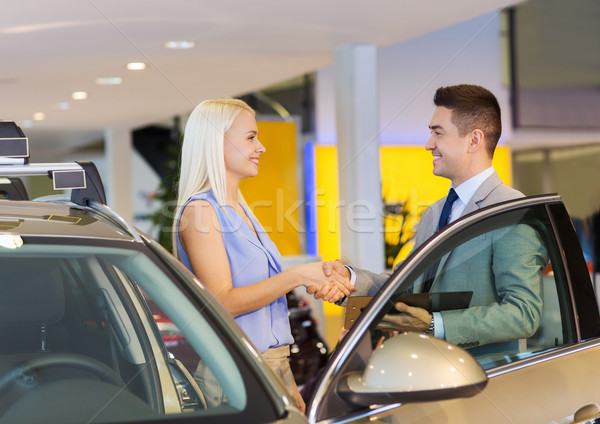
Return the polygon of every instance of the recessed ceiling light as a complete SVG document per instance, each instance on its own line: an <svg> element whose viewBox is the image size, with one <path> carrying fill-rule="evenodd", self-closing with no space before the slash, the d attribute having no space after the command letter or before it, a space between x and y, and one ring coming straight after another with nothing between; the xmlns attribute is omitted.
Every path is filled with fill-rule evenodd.
<svg viewBox="0 0 600 424"><path fill-rule="evenodd" d="M40 121L45 119L45 113L41 112L38 112L33 114L33 119L37 121Z"/></svg>
<svg viewBox="0 0 600 424"><path fill-rule="evenodd" d="M98 85L119 85L123 82L121 77L98 77L100 78L96 78L95 83Z"/></svg>
<svg viewBox="0 0 600 424"><path fill-rule="evenodd" d="M77 92L73 92L71 97L76 100L82 100L87 99L88 95L88 93L84 91L75 91Z"/></svg>
<svg viewBox="0 0 600 424"><path fill-rule="evenodd" d="M146 68L146 64L142 62L131 62L126 65L128 70L142 70Z"/></svg>
<svg viewBox="0 0 600 424"><path fill-rule="evenodd" d="M191 41L187 41L181 40L183 41L170 41L165 43L164 46L165 48L174 49L189 49L195 47L195 42Z"/></svg>
<svg viewBox="0 0 600 424"><path fill-rule="evenodd" d="M62 102L58 104L59 109L62 110L68 110L70 108L70 104L67 102Z"/></svg>

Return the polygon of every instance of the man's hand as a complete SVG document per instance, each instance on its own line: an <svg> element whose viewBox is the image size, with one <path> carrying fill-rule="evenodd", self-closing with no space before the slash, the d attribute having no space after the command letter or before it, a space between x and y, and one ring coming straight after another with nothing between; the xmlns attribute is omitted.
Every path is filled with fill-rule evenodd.
<svg viewBox="0 0 600 424"><path fill-rule="evenodd" d="M433 316L425 309L416 307L412 307L399 301L395 306L396 310L403 314L386 314L379 325L387 329L400 331L401 332L426 332L429 328Z"/></svg>
<svg viewBox="0 0 600 424"><path fill-rule="evenodd" d="M326 276L330 276L334 272L336 272L349 281L351 276L349 271L338 259L333 261L323 262L323 271Z"/></svg>
<svg viewBox="0 0 600 424"><path fill-rule="evenodd" d="M307 293L313 295L315 299L320 299L334 303L348 296L349 294L342 293L337 287L328 285L324 286L319 289L316 285L312 285L307 288ZM350 281L350 271L338 260L323 263L323 272L325 276L329 277L333 275L338 275L342 277L346 283ZM352 287L351 292L357 291L354 287Z"/></svg>
<svg viewBox="0 0 600 424"><path fill-rule="evenodd" d="M306 289L307 293L313 295L315 299L320 299L327 302L334 303L347 296L336 286L325 285L319 288L315 285L311 285Z"/></svg>

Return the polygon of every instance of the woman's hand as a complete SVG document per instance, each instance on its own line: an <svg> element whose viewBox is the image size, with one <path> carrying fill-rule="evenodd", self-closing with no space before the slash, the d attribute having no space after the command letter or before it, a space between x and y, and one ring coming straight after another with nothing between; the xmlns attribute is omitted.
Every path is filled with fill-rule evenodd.
<svg viewBox="0 0 600 424"><path fill-rule="evenodd" d="M348 296L346 293L341 291L334 287L333 288L327 285L320 288L315 285L307 287L307 293L313 295L315 299L321 299L333 303L343 299ZM335 273L339 274L345 281L350 281L351 276L350 271L338 260L325 262L323 264L323 272L326 276L330 276ZM356 291L355 287L351 284L347 284L351 287L350 292L352 293Z"/></svg>
<svg viewBox="0 0 600 424"><path fill-rule="evenodd" d="M290 268L288 271L296 273L302 284L306 287L309 294L320 294L318 298L322 298L324 301L335 302L353 293L356 289L349 283L349 275L343 275L332 269L329 275L325 275L323 262L312 263L300 265Z"/></svg>

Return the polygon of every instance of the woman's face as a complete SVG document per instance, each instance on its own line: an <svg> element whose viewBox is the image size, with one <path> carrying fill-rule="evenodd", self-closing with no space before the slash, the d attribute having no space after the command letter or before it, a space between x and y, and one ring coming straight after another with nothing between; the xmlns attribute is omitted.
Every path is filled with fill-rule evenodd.
<svg viewBox="0 0 600 424"><path fill-rule="evenodd" d="M253 116L247 111L243 110L238 114L229 130L225 133L224 140L224 156L226 171L229 176L238 180L258 175L258 166L260 155L265 152L265 149L258 139L258 131L256 122Z"/></svg>

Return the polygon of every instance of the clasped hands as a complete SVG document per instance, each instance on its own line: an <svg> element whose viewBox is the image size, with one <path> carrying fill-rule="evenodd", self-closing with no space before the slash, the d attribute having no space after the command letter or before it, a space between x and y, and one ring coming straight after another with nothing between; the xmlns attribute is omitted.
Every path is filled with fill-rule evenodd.
<svg viewBox="0 0 600 424"><path fill-rule="evenodd" d="M343 299L357 290L354 287L350 282L350 271L338 261L322 262L322 268L319 275L309 283L305 284L306 288L308 294L313 295L315 299L321 299L333 303Z"/></svg>

